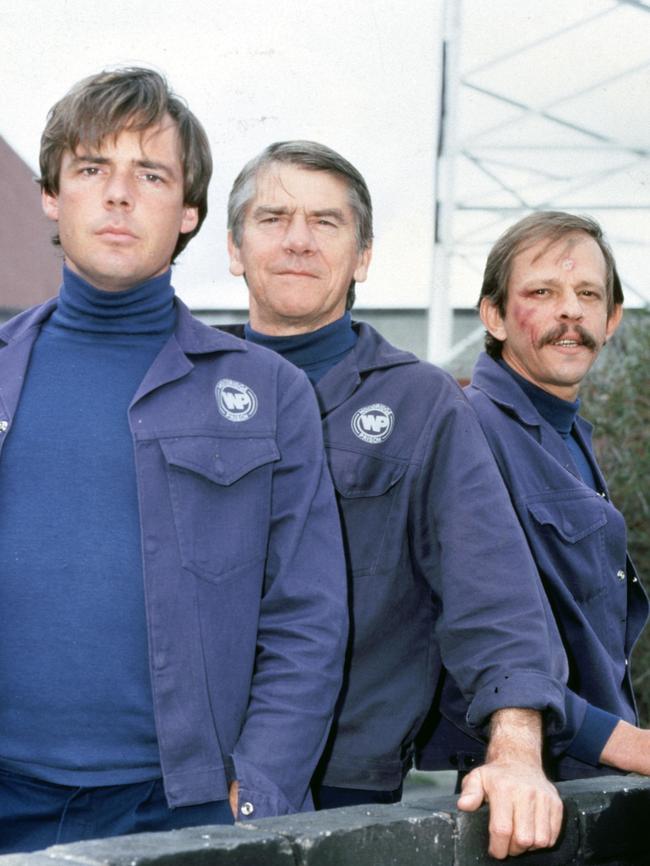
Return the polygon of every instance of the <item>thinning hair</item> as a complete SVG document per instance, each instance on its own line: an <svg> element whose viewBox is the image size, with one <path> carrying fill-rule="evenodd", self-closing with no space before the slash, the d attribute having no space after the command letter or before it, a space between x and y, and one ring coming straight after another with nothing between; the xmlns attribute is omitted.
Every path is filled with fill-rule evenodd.
<svg viewBox="0 0 650 866"><path fill-rule="evenodd" d="M161 124L167 116L171 117L178 130L183 177L184 205L198 208L198 225L190 232L179 234L172 258L176 257L199 230L207 214L207 193L212 170L212 161L209 144L205 130L183 100L172 91L163 76L154 70L140 67L126 67L101 72L81 80L50 109L41 141L40 156L40 188L52 195L58 194L62 159L65 150L74 153L80 145L96 148L107 138L116 138L123 130L143 132Z"/></svg>
<svg viewBox="0 0 650 866"><path fill-rule="evenodd" d="M373 238L372 200L366 183L360 172L347 160L331 148L316 142L304 139L272 143L244 166L234 182L228 200L228 228L231 232L233 241L237 248L241 246L247 209L255 196L258 176L275 164L289 164L313 171L324 171L341 178L346 184L349 203L355 218L355 231L358 251L362 252L371 246ZM355 280L351 281L346 299L346 310L352 309L355 298Z"/></svg>
<svg viewBox="0 0 650 866"><path fill-rule="evenodd" d="M575 215L559 211L539 211L528 215L506 230L491 248L486 264L477 309L485 297L497 309L501 317L505 317L508 293L508 286L515 256L543 240L548 241L546 249L567 235L579 232L587 235L595 240L604 256L606 271L606 293L608 318L616 306L623 303L624 296L613 253L599 223L591 217ZM485 351L493 358L501 357L503 343L486 331L485 340Z"/></svg>

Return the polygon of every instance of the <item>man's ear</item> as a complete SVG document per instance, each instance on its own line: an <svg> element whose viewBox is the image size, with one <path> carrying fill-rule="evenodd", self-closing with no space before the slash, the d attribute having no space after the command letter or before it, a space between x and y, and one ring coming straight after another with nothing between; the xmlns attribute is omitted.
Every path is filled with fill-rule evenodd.
<svg viewBox="0 0 650 866"><path fill-rule="evenodd" d="M353 275L354 282L364 282L367 278L368 271L372 256L372 245L370 244L360 253L358 263Z"/></svg>
<svg viewBox="0 0 650 866"><path fill-rule="evenodd" d="M496 305L491 302L486 296L481 300L479 309L480 317L487 331L496 339L503 342L506 338L506 331L503 318Z"/></svg>
<svg viewBox="0 0 650 866"><path fill-rule="evenodd" d="M235 243L231 231L229 231L227 237L227 245L230 263L229 266L230 273L235 276L243 276L245 271L243 263L241 259L241 252L239 247Z"/></svg>
<svg viewBox="0 0 650 866"><path fill-rule="evenodd" d="M184 206L180 230L180 234L184 234L193 231L198 224L199 218L198 211L198 207L194 206Z"/></svg>
<svg viewBox="0 0 650 866"><path fill-rule="evenodd" d="M611 314L608 318L606 328L606 341L608 341L614 334L621 322L623 315L623 308L622 304L616 304Z"/></svg>
<svg viewBox="0 0 650 866"><path fill-rule="evenodd" d="M58 221L59 216L58 205L58 197L51 193L41 190L41 202L43 211L48 218L53 221Z"/></svg>

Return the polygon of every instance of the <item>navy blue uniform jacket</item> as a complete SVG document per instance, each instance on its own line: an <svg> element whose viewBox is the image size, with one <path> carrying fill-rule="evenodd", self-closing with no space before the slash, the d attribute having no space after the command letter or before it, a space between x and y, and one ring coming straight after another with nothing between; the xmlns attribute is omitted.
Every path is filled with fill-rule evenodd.
<svg viewBox="0 0 650 866"><path fill-rule="evenodd" d="M623 517L610 501L606 484L591 451L591 424L577 416L575 429L584 450L591 456L598 492L584 483L563 438L540 415L514 378L486 354L480 356L467 394L485 432L531 548L566 649L570 668L566 700L567 725L562 734L549 738L555 758L549 767L556 778L573 778L598 772L598 757L605 743L593 738L592 749L587 749L584 735L579 749L573 741L584 724L583 732L593 727L593 708L598 708L636 725L637 718L629 670L629 655L648 615L648 601L626 552L626 531Z"/></svg>
<svg viewBox="0 0 650 866"><path fill-rule="evenodd" d="M460 388L446 373L392 346L367 324L360 323L356 346L314 386L321 411L325 447L341 513L348 566L351 613L351 639L345 678L330 740L318 775L327 785L373 789L395 789L410 761L414 737L434 697L443 663L452 670L467 700L469 725L481 726L495 709L514 706L538 708L557 720L563 717L563 684L566 674L566 662L551 614L545 606L532 559L477 420Z"/></svg>
<svg viewBox="0 0 650 866"><path fill-rule="evenodd" d="M324 744L339 688L348 627L345 568L336 505L323 455L319 416L312 390L304 374L278 356L201 324L178 301L176 330L147 372L129 407L138 488L150 664L156 725L166 796L171 807L228 798L228 782L235 777L240 781L240 804L248 803L243 817L253 818L296 811L310 807L309 781ZM0 328L0 441L10 433L32 347L42 324L54 308L54 301L20 315Z"/></svg>

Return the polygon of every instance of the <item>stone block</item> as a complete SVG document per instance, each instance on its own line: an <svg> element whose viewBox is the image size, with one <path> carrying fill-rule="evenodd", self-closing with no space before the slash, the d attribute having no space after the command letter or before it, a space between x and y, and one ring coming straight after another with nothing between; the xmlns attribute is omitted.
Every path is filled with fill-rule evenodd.
<svg viewBox="0 0 650 866"><path fill-rule="evenodd" d="M35 852L33 853L20 853L0 855L0 866L80 866L79 861L71 859L62 859L55 857L51 857L41 852Z"/></svg>
<svg viewBox="0 0 650 866"><path fill-rule="evenodd" d="M647 778L621 775L564 782L559 787L566 809L575 813L579 828L581 864L600 864L613 862L636 863L647 863L650 859L650 789Z"/></svg>
<svg viewBox="0 0 650 866"><path fill-rule="evenodd" d="M256 824L258 828L280 833L292 844L296 866L401 866L451 866L454 862L453 834L454 826L448 814L415 808L410 805L361 806L329 810L319 813L308 813L277 819L267 819Z"/></svg>
<svg viewBox="0 0 650 866"><path fill-rule="evenodd" d="M50 856L49 866L56 866L65 859L69 866L80 864L87 866L295 866L290 844L280 835L260 830L254 831L246 827L209 826L182 829L166 832L137 834L54 846L41 853ZM43 866L30 861L23 866Z"/></svg>

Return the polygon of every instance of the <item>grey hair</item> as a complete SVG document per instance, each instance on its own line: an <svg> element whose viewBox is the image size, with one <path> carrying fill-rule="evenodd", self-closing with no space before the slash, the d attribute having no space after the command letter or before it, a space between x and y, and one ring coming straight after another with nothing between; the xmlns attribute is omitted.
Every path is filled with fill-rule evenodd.
<svg viewBox="0 0 650 866"><path fill-rule="evenodd" d="M373 239L372 206L371 196L363 176L350 162L329 147L316 142L303 140L272 143L246 164L235 179L228 200L228 228L237 247L241 246L247 208L255 195L258 175L274 164L286 164L299 166L307 170L328 172L343 179L347 186L349 203L355 215L355 230L358 251L362 252L370 247ZM355 281L351 280L346 301L346 309L351 309L355 299Z"/></svg>

